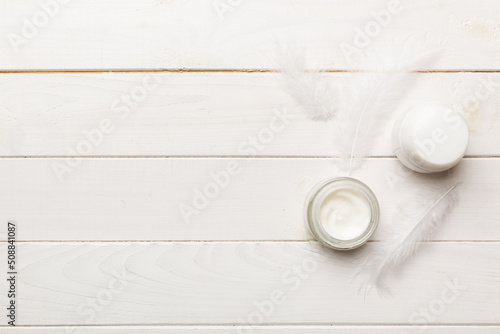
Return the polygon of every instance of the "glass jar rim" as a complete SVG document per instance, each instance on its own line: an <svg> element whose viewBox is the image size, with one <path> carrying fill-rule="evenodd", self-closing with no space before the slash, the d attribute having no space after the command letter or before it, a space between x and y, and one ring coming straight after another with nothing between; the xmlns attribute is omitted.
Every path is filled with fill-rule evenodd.
<svg viewBox="0 0 500 334"><path fill-rule="evenodd" d="M372 190L364 183L354 178L348 177L334 177L319 182L311 191L307 197L305 205L305 217L306 223L311 234L320 242L327 247L338 250L349 250L357 248L366 243L377 228L380 216L380 210L378 201ZM364 233L353 239L346 240L336 239L326 232L320 220L319 214L321 206L326 197L334 191L339 189L348 189L353 190L363 195L369 204L371 212L371 218L368 226Z"/></svg>

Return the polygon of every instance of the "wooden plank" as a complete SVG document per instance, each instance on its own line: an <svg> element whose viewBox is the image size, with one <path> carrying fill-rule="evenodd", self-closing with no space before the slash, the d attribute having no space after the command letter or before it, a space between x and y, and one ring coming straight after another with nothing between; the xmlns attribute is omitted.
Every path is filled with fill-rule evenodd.
<svg viewBox="0 0 500 334"><path fill-rule="evenodd" d="M76 73L72 74L0 74L0 155L11 156L250 156L330 156L335 154L332 124L309 120L284 91L275 74L197 73L174 74L170 73L117 73L89 74ZM408 88L400 92L400 102L394 104L394 116L424 102L432 101L439 102L465 114L473 121L471 127L472 136L467 156L500 156L500 74L471 73L435 74L415 74L408 77ZM383 136L376 141L372 152L373 156L393 156L390 133L393 122L389 122ZM332 83L354 74L329 74ZM101 123L107 119L111 125L103 129ZM484 116L491 113L496 123ZM274 123L278 127L270 132ZM490 131L477 131L485 127Z"/></svg>
<svg viewBox="0 0 500 334"><path fill-rule="evenodd" d="M360 284L352 279L356 269L355 259L363 258L373 244L367 245L356 252L333 252L316 244L287 242L283 243L224 242L152 243L52 243L22 243L18 244L19 274L18 286L18 325L106 325L245 324L391 324L499 324L500 292L499 243L427 243L412 260L402 268L397 278L391 282L392 297L382 298L372 293L365 296L357 291ZM3 243L0 248L4 253L7 247Z"/></svg>
<svg viewBox="0 0 500 334"><path fill-rule="evenodd" d="M42 6L38 0L4 1L0 4L0 35L5 36L0 41L0 69L5 70L143 69L163 68L242 69L261 69L274 68L273 59L278 41L294 38L305 44L311 55L311 63L326 68L345 68L345 58L340 48L341 43L349 43L364 53L364 44L373 45L384 39L419 34L428 42L430 38L446 40L447 44L441 58L426 69L477 70L500 70L497 58L500 48L498 5L495 0L480 0L472 2L465 0L421 1L401 0L401 6L387 16L376 19L373 12L387 11L390 2L383 0L365 2L344 0L317 0L313 2L306 0L248 1L204 0L184 2L175 1L137 0L119 4L114 0L58 0L59 6L54 6L55 0L47 2L53 6ZM364 42L357 29L373 35ZM361 39L356 45L355 38Z"/></svg>
<svg viewBox="0 0 500 334"><path fill-rule="evenodd" d="M227 159L179 158L123 159L87 158L59 181L53 168L55 164L66 165L65 159L2 159L0 166L0 202L3 208L0 212L0 221L15 220L19 225L19 240L285 240L305 240L309 239L303 219L303 207L307 194L316 183L327 178L345 175L338 172L335 162L329 159ZM432 240L500 240L500 208L497 203L500 196L500 158L466 159L456 168L457 177L462 176L462 183L459 187L460 203L432 236ZM380 241L397 222L391 219L398 209L402 198L412 195L424 181L438 182L442 175L424 175L407 171L396 159L371 159L353 175L369 185L378 197L382 215L379 227L373 238ZM224 188L208 185L213 182L213 177L227 171L238 171L227 178L219 176ZM199 193L208 193L212 198L205 201ZM0 236L5 240L5 230L0 230Z"/></svg>
<svg viewBox="0 0 500 334"><path fill-rule="evenodd" d="M463 327L453 326L266 326L253 326L251 333L262 334L301 334L306 332L313 334L328 334L332 333L343 334L363 333L384 334L409 334L425 332L431 334L467 334L471 333L486 334L495 334L499 332L500 326L467 326ZM71 333L71 330L84 334L108 333L111 334L141 334L145 332L155 334L173 333L178 334L195 333L222 334L239 333L233 326L121 326L117 327L109 326L104 327L100 326L94 327L71 326L66 328L54 327L38 327L28 328L18 327L14 329L9 328L5 329L0 329L1 333L38 334L56 334Z"/></svg>

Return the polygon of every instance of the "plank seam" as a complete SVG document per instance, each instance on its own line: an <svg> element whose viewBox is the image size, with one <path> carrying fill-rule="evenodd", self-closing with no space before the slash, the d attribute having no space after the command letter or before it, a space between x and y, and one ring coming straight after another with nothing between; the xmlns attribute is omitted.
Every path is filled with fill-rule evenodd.
<svg viewBox="0 0 500 334"><path fill-rule="evenodd" d="M188 73L240 73L244 74L251 73L278 73L278 70L240 69L156 69L98 69L94 70L90 69L59 70L55 69L49 70L10 70L4 71L0 70L0 74L66 74L64 73L72 74L76 73L89 74L96 73L94 74L121 73L175 73L179 74ZM348 73L351 71L343 70L335 70L331 71L320 71L327 73Z"/></svg>
<svg viewBox="0 0 500 334"><path fill-rule="evenodd" d="M74 240L68 239L70 240L16 240L16 243L146 243L219 243L290 243L307 243L320 245L318 241L312 240ZM422 244L444 243L457 244L482 243L500 243L500 239L496 240L435 240L421 241ZM384 240L370 240L366 243L376 243L381 242ZM7 240L0 240L0 243L7 243Z"/></svg>
<svg viewBox="0 0 500 334"><path fill-rule="evenodd" d="M337 159L340 157L334 156L303 156L281 155L271 155L267 156L261 155L193 155L118 155L109 155L73 156L56 155L52 156L0 156L0 159L64 159L68 158L70 159L74 158L91 159L171 159L197 159L201 158L206 159ZM462 159L485 159L500 158L500 154L498 155L467 155ZM367 156L366 159L396 159L396 156L387 155L389 156Z"/></svg>
<svg viewBox="0 0 500 334"><path fill-rule="evenodd" d="M290 323L278 323L260 324L254 328L263 327L278 327L282 326L293 327L311 327L315 326L332 327L338 326L351 327L360 327L364 326L377 327L389 326L400 327L420 327L424 326L445 327L465 327L478 326L491 327L500 326L500 323L429 323L414 324L410 323L364 323L360 324L348 323L302 323L298 324ZM73 325L69 324L53 325L16 325L16 327L96 327L211 327L232 327L240 325L240 323L222 323L212 324L208 323L196 324L168 323L164 324L156 323L150 324L83 324ZM11 328L11 326L5 325L0 325L0 328Z"/></svg>
<svg viewBox="0 0 500 334"><path fill-rule="evenodd" d="M235 73L248 74L279 73L279 71L275 69L204 69L200 68L186 69L178 68L180 69L87 69L59 70L55 69L43 70L0 70L0 74L40 74L89 73L133 73L175 73L179 74L188 73ZM500 70L490 70L470 69L466 70L452 69L447 70L425 70L411 71L408 73L422 73L426 74L441 73L447 74L448 73L500 73ZM365 70L331 70L319 69L318 71L322 73L370 73L375 71Z"/></svg>

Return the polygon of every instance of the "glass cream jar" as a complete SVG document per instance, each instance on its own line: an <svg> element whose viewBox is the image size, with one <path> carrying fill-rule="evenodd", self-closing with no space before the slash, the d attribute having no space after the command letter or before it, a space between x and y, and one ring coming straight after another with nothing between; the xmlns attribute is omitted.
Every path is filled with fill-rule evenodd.
<svg viewBox="0 0 500 334"><path fill-rule="evenodd" d="M311 234L320 242L327 247L338 250L351 250L363 245L370 237L378 226L380 211L378 202L375 195L367 185L353 178L345 177L338 177L325 180L317 184L308 195L305 205L305 220Z"/></svg>

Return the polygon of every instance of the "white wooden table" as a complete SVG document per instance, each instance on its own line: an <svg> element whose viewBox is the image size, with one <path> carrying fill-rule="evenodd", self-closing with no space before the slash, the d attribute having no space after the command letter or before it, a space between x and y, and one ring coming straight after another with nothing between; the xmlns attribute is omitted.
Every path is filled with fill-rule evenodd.
<svg viewBox="0 0 500 334"><path fill-rule="evenodd" d="M292 37L306 42L310 63L331 73L324 74L334 80L350 74L338 44L352 41L358 28L363 29L391 1L305 0L74 0L70 1L0 0L0 165L1 269L7 271L7 220L18 223L17 329L8 328L4 314L0 332L35 333L292 333L500 333L500 129L472 139L468 152L458 171L464 177L459 204L391 284L392 297L358 294L353 259L369 252L374 243L387 237L398 198L421 181L420 175L409 174L393 156L388 123L386 134L378 139L369 161L354 175L368 184L378 196L382 212L381 224L369 244L349 254L326 250L310 239L303 221L303 202L313 184L337 173L332 160L331 125L307 119L304 115L282 116L296 107L277 80L273 58L277 42ZM476 112L500 109L500 3L492 0L423 0L401 2L401 9L373 40L400 33L428 35L446 39L447 48L436 62L414 75L415 83L397 107L402 111L420 102L435 101L457 108L472 101ZM270 124L279 115L283 126L269 135ZM230 178L214 188L213 177L222 173ZM3 310L8 304L6 281L2 280ZM200 199L197 192L207 192L214 198Z"/></svg>

